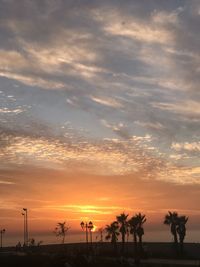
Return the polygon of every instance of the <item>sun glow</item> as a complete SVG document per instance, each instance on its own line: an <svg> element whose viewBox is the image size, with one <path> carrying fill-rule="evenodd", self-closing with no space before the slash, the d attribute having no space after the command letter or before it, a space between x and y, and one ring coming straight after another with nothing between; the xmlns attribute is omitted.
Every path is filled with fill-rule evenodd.
<svg viewBox="0 0 200 267"><path fill-rule="evenodd" d="M93 229L90 231L95 232L96 232L96 231L98 227L97 226L93 224Z"/></svg>

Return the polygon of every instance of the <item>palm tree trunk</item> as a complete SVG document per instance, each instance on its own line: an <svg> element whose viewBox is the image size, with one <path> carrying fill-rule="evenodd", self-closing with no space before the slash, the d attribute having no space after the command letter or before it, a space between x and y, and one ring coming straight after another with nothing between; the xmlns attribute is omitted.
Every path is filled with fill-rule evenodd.
<svg viewBox="0 0 200 267"><path fill-rule="evenodd" d="M124 249L125 241L125 235L126 234L122 233L122 253L124 253Z"/></svg>
<svg viewBox="0 0 200 267"><path fill-rule="evenodd" d="M142 236L139 236L139 249L141 255L143 251L142 240Z"/></svg>
<svg viewBox="0 0 200 267"><path fill-rule="evenodd" d="M140 258L138 252L137 239L137 235L135 231L133 236L134 238L134 260L136 265L138 265L140 261Z"/></svg>
<svg viewBox="0 0 200 267"><path fill-rule="evenodd" d="M184 248L184 236L179 235L180 251L180 253L183 254Z"/></svg>
<svg viewBox="0 0 200 267"><path fill-rule="evenodd" d="M134 233L133 235L134 239L134 255L136 258L137 252L137 236L135 232Z"/></svg>
<svg viewBox="0 0 200 267"><path fill-rule="evenodd" d="M177 232L175 231L173 235L174 237L174 245L176 253L179 253L178 242Z"/></svg>
<svg viewBox="0 0 200 267"><path fill-rule="evenodd" d="M63 235L63 239L62 242L64 245L65 241L65 235Z"/></svg>
<svg viewBox="0 0 200 267"><path fill-rule="evenodd" d="M174 243L177 244L178 242L177 233L175 231L174 236Z"/></svg>

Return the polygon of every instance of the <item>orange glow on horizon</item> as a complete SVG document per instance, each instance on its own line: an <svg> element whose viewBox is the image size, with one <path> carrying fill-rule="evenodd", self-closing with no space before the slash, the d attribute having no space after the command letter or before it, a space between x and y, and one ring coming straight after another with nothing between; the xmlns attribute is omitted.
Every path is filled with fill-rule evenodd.
<svg viewBox="0 0 200 267"><path fill-rule="evenodd" d="M70 227L70 231L81 231L80 225L81 221L87 222L92 221L95 226L94 231L104 227L116 219L116 216L124 212L129 215L129 218L136 213L141 212L147 216L147 221L146 226L153 227L158 224L163 230L167 229L162 225L164 215L170 210L175 210L182 214L194 217L194 225L198 221L199 215L198 199L194 200L199 195L192 193L199 188L191 186L192 190L187 191L188 197L185 204L185 187L182 185L175 185L161 181L144 179L140 179L139 174L135 175L111 176L101 176L76 172L72 172L42 169L38 171L31 169L23 170L24 173L15 171L16 183L20 189L23 200L14 194L11 196L5 196L5 202L1 204L2 211L1 216L2 227L18 231L23 231L23 219L21 215L21 208L25 206L28 210L29 226L31 232L52 232L58 222L66 221ZM23 177L29 177L29 179L23 179L23 184L21 181ZM179 202L174 201L175 195ZM6 175L12 175L11 172ZM144 174L140 173L141 177Z"/></svg>

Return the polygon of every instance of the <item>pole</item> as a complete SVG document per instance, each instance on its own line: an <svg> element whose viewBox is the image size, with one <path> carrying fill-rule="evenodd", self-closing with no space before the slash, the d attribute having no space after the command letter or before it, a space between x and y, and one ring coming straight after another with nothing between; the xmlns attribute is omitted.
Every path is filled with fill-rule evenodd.
<svg viewBox="0 0 200 267"><path fill-rule="evenodd" d="M92 229L90 229L90 241L92 245Z"/></svg>
<svg viewBox="0 0 200 267"><path fill-rule="evenodd" d="M28 237L29 239L28 230L28 211L26 208L26 242L28 247Z"/></svg>
<svg viewBox="0 0 200 267"><path fill-rule="evenodd" d="M86 226L86 242L88 245L88 227L87 222L85 228Z"/></svg>
<svg viewBox="0 0 200 267"><path fill-rule="evenodd" d="M2 229L0 232L1 236L0 240L1 238L1 244L0 245L2 250L3 244L3 234L5 233L5 229Z"/></svg>
<svg viewBox="0 0 200 267"><path fill-rule="evenodd" d="M24 213L21 214L24 216L24 245L26 245L26 218Z"/></svg>
<svg viewBox="0 0 200 267"><path fill-rule="evenodd" d="M2 237L3 233L1 229L1 250L2 248Z"/></svg>
<svg viewBox="0 0 200 267"><path fill-rule="evenodd" d="M24 226L24 245L26 245L26 222L25 213L22 213Z"/></svg>
<svg viewBox="0 0 200 267"><path fill-rule="evenodd" d="M22 214L24 217L24 244L28 246L28 212L27 208L23 208L23 212L24 211Z"/></svg>

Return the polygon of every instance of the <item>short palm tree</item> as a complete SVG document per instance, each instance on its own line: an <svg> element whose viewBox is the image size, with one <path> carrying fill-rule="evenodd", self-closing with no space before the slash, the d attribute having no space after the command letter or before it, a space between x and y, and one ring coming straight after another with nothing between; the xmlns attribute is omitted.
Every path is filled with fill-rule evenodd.
<svg viewBox="0 0 200 267"><path fill-rule="evenodd" d="M109 240L110 239L112 244L113 244L115 251L117 248L117 242L119 234L119 226L117 221L112 222L110 225L106 225L105 230L105 231L107 234L105 238L107 240Z"/></svg>
<svg viewBox="0 0 200 267"><path fill-rule="evenodd" d="M121 233L122 239L122 252L124 252L125 237L127 233L128 229L128 221L127 223L128 214L123 213L121 214L120 215L116 217L117 221L118 222L120 226L119 231Z"/></svg>
<svg viewBox="0 0 200 267"><path fill-rule="evenodd" d="M165 215L164 224L169 225L170 225L170 230L174 238L174 242L176 246L178 242L177 236L177 232L178 218L178 213L176 212L170 212L169 210L168 214Z"/></svg>
<svg viewBox="0 0 200 267"><path fill-rule="evenodd" d="M66 222L60 223L62 222L58 222L54 232L55 232L56 236L61 236L62 238L62 242L64 245L65 241L65 238L67 233L70 228L69 226L66 226Z"/></svg>

